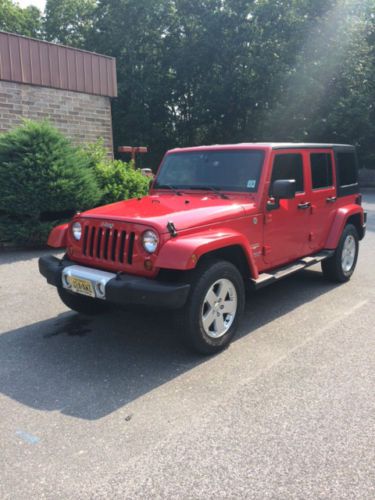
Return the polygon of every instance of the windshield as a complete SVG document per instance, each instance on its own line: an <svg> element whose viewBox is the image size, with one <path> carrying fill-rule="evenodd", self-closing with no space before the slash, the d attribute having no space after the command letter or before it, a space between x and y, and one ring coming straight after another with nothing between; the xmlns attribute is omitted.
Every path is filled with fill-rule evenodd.
<svg viewBox="0 0 375 500"><path fill-rule="evenodd" d="M172 153L166 156L161 166L154 188L203 189L210 189L234 191L256 192L259 180L265 152L261 150L228 150L208 151Z"/></svg>

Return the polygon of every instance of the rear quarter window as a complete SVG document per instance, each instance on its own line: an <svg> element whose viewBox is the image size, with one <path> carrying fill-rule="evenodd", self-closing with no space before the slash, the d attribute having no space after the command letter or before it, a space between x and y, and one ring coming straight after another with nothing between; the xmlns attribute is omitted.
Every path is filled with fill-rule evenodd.
<svg viewBox="0 0 375 500"><path fill-rule="evenodd" d="M352 152L337 152L336 155L337 170L339 186L348 186L356 184L358 180L357 167L355 154Z"/></svg>

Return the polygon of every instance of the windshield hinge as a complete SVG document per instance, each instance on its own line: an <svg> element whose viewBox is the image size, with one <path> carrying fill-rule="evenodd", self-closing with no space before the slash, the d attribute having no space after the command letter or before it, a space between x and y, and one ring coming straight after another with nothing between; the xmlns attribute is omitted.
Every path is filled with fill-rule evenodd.
<svg viewBox="0 0 375 500"><path fill-rule="evenodd" d="M172 237L176 237L177 236L177 232L173 222L171 221L170 220L167 224L167 228L169 232Z"/></svg>

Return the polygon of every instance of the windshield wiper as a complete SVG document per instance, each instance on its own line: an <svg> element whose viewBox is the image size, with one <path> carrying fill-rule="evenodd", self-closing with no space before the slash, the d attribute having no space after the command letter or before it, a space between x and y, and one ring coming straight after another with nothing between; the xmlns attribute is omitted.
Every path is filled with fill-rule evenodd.
<svg viewBox="0 0 375 500"><path fill-rule="evenodd" d="M157 189L169 189L173 191L176 195L181 196L182 194L175 186L168 184L164 184L162 185L158 185L154 188Z"/></svg>
<svg viewBox="0 0 375 500"><path fill-rule="evenodd" d="M190 186L189 189L196 190L208 190L213 192L223 199L229 199L229 197L225 194L221 192L219 188L211 186Z"/></svg>

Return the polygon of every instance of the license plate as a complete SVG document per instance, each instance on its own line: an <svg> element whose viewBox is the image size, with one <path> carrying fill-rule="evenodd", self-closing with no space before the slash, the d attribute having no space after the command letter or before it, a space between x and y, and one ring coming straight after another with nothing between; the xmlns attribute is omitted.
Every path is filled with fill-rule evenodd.
<svg viewBox="0 0 375 500"><path fill-rule="evenodd" d="M69 280L73 291L80 294L85 295L92 297L95 297L95 292L92 284L91 281L84 279L71 276Z"/></svg>

